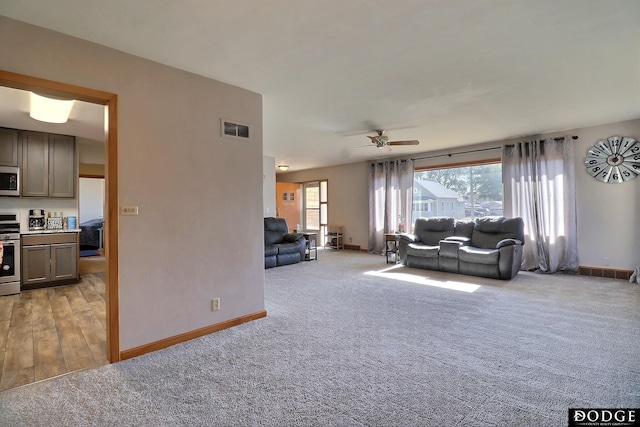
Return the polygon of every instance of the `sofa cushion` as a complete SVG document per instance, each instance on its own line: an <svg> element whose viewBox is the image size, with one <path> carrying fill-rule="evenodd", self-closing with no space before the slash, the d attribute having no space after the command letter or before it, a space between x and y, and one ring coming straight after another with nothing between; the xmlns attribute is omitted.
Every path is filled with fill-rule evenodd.
<svg viewBox="0 0 640 427"><path fill-rule="evenodd" d="M504 239L517 239L524 243L524 227L523 220L519 218L489 217L485 217L476 219L470 245L478 248L495 249L498 242Z"/></svg>
<svg viewBox="0 0 640 427"><path fill-rule="evenodd" d="M299 253L295 252L297 253L286 253L284 254L280 253L277 257L277 265L279 266L293 264L297 263L301 261L301 257Z"/></svg>
<svg viewBox="0 0 640 427"><path fill-rule="evenodd" d="M283 240L284 235L282 235L282 233L275 231L265 230L264 235L265 245L272 245L281 243Z"/></svg>
<svg viewBox="0 0 640 427"><path fill-rule="evenodd" d="M277 246L279 255L283 254L300 253L300 245L297 243L283 243L278 245Z"/></svg>
<svg viewBox="0 0 640 427"><path fill-rule="evenodd" d="M439 246L439 241L454 234L454 229L455 219L451 217L435 217L433 218L417 218L415 224L415 233L421 242L429 246Z"/></svg>
<svg viewBox="0 0 640 427"><path fill-rule="evenodd" d="M265 257L269 256L273 256L277 255L278 251L278 246L274 245L267 245L269 246L265 246Z"/></svg>
<svg viewBox="0 0 640 427"><path fill-rule="evenodd" d="M459 248L458 254L458 258L460 262L474 263L479 264L490 264L497 265L499 260L500 250L498 249L493 249L479 248L471 246L464 246Z"/></svg>
<svg viewBox="0 0 640 427"><path fill-rule="evenodd" d="M437 258L439 251L439 246L430 246L418 243L410 243L407 247L406 254L407 252L407 256L413 256L427 258Z"/></svg>
<svg viewBox="0 0 640 427"><path fill-rule="evenodd" d="M277 258L274 254L274 256L266 256L265 259L265 268L272 268L277 266Z"/></svg>
<svg viewBox="0 0 640 427"><path fill-rule="evenodd" d="M284 237L288 232L288 226L284 218L278 218L268 217L264 219L264 240L265 246L280 243L283 241Z"/></svg>
<svg viewBox="0 0 640 427"><path fill-rule="evenodd" d="M471 238L473 230L474 230L475 222L471 220L456 220L455 225L454 236L464 237Z"/></svg>

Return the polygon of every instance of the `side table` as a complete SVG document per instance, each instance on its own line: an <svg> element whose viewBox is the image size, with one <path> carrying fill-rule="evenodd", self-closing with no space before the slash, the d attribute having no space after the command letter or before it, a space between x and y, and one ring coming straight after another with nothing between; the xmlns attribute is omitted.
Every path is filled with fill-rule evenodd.
<svg viewBox="0 0 640 427"><path fill-rule="evenodd" d="M391 257L391 263L399 263L398 250L398 244L400 235L395 233L385 233L385 248L386 262L390 264L390 255Z"/></svg>
<svg viewBox="0 0 640 427"><path fill-rule="evenodd" d="M317 233L302 233L306 240L305 256L304 259L306 261L317 260Z"/></svg>

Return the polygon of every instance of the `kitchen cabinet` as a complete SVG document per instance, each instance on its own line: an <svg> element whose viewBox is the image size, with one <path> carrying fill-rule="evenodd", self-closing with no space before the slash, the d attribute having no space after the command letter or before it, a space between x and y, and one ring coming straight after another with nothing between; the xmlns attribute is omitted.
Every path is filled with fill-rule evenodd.
<svg viewBox="0 0 640 427"><path fill-rule="evenodd" d="M20 131L20 137L22 148L22 197L31 197L75 198L76 177L75 146L75 138L70 136L28 131Z"/></svg>
<svg viewBox="0 0 640 427"><path fill-rule="evenodd" d="M78 233L74 232L67 233L22 235L22 256L21 285L22 290L77 282L79 277L78 262Z"/></svg>
<svg viewBox="0 0 640 427"><path fill-rule="evenodd" d="M19 157L18 152L18 131L14 129L0 128L0 165L7 166L18 166Z"/></svg>

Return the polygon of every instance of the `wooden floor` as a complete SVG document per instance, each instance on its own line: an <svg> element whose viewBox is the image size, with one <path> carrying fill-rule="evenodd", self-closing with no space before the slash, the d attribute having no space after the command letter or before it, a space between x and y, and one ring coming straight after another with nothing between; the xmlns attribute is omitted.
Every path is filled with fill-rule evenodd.
<svg viewBox="0 0 640 427"><path fill-rule="evenodd" d="M78 284L25 291L17 295L0 297L0 391L74 371L100 365L107 363L106 352L106 317L104 272L83 274Z"/></svg>

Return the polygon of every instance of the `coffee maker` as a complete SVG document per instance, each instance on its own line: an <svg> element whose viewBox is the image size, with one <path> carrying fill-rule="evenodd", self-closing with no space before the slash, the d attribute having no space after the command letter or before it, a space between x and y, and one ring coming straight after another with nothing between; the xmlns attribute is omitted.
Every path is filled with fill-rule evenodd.
<svg viewBox="0 0 640 427"><path fill-rule="evenodd" d="M45 215L44 210L38 209L33 209L29 211L28 225L29 223L29 230L45 230Z"/></svg>

